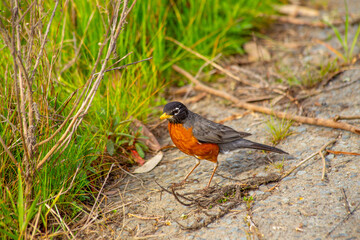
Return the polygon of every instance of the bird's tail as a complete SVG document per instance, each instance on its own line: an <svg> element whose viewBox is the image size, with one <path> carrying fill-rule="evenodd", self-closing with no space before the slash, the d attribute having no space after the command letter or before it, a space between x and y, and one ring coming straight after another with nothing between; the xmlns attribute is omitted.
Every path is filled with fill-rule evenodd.
<svg viewBox="0 0 360 240"><path fill-rule="evenodd" d="M220 152L223 153L235 150L235 149L246 148L262 150L274 152L282 154L288 154L288 153L280 149L270 146L254 142L251 141L246 139L240 139L235 141L227 143L218 144L220 149Z"/></svg>

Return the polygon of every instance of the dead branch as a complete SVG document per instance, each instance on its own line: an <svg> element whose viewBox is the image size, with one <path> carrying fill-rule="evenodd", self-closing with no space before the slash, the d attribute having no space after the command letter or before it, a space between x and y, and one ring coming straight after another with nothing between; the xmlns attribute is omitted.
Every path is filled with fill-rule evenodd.
<svg viewBox="0 0 360 240"><path fill-rule="evenodd" d="M360 115L350 116L342 116L336 115L333 120L335 121L344 120L351 120L360 119Z"/></svg>
<svg viewBox="0 0 360 240"><path fill-rule="evenodd" d="M40 169L44 163L50 159L50 156L59 150L65 140L70 138L73 134L82 121L83 117L88 111L90 107L96 92L107 69L106 66L115 47L116 41L125 22L126 17L134 6L137 0L135 0L132 4L128 10L127 7L128 1L124 1L123 6L123 10L118 21L118 15L120 7L121 1L117 1L117 5L112 19L112 23L110 27L110 39L106 38L102 44L102 48L109 41L109 46L105 58L103 59L100 72L96 74L92 74L92 76L87 83L79 99L85 94L85 98L82 103L77 112L67 127L65 131L58 141L49 151L37 165L36 168ZM95 65L100 61L99 59L102 55L98 55L98 58ZM71 112L78 106L75 105ZM79 101L76 103L79 104ZM95 69L94 67L93 73ZM93 84L94 78L95 80Z"/></svg>
<svg viewBox="0 0 360 240"><path fill-rule="evenodd" d="M59 0L57 0L55 3L54 10L53 8L52 14L49 21L43 38L40 49L39 53L38 53L36 61L32 71L31 75L29 79L29 83L31 84L34 76L36 72L36 70L40 62L41 57L42 57L45 45L47 41L47 37L50 30L50 27L53 21L54 16L59 3Z"/></svg>
<svg viewBox="0 0 360 240"><path fill-rule="evenodd" d="M298 122L307 124L320 126L346 130L360 135L360 128L346 123L340 123L329 119L313 118L295 115L289 113L272 110L272 109L252 104L244 102L232 95L223 91L217 90L205 85L198 80L194 78L191 74L176 65L173 65L173 69L188 78L191 82L195 84L194 88L197 90L206 92L213 95L226 99L234 103L237 107L246 109L275 116L282 119L292 120Z"/></svg>

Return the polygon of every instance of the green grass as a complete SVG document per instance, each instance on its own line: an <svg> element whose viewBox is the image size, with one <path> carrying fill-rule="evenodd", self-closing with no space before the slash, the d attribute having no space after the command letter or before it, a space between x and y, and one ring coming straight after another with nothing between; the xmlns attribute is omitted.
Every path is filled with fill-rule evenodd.
<svg viewBox="0 0 360 240"><path fill-rule="evenodd" d="M312 88L318 85L322 81L336 72L340 70L338 59L333 59L324 63L318 64L320 65L315 65L308 63L302 68L302 71L296 74L287 66L281 66L278 71L280 75L282 75L284 80L278 79L279 82L284 82L290 86L299 86L305 88Z"/></svg>
<svg viewBox="0 0 360 240"><path fill-rule="evenodd" d="M357 40L359 36L360 32L360 26L359 24L357 28L351 44L348 38L349 36L349 26L350 28L349 15L347 2L348 1L344 0L344 2L346 10L344 26L344 34L342 35L337 27L331 23L327 21L325 21L332 29L336 37L340 43L342 47L342 52L338 51L332 47L328 47L328 49L334 53L347 64L351 64L354 57L353 53L355 47L358 42Z"/></svg>
<svg viewBox="0 0 360 240"><path fill-rule="evenodd" d="M246 204L248 210L250 210L252 205L253 205L254 201L254 200L253 196L245 196L244 195L243 200Z"/></svg>
<svg viewBox="0 0 360 240"><path fill-rule="evenodd" d="M122 122L133 118L146 122L157 120L158 110L154 107L165 104L164 99L158 97L160 93L167 84L183 84L173 73L171 66L176 63L191 72L196 72L203 62L170 41L166 40L166 37L171 37L194 49L207 57L212 58L221 52L226 54L239 53L243 52L241 45L247 41L251 32L260 27L264 27L264 19L258 15L272 12L271 4L275 2L274 0L251 1L241 0L222 1L218 0L204 1L186 0L176 1L154 0L156 1L144 0L141 4L137 3L132 11L124 30L119 39L116 54L120 57L132 52L130 56L124 60L120 64L128 63L152 56L153 60L105 75L103 82L96 97L87 121L98 129L105 140L113 133L129 133L129 123L122 124ZM96 3L89 1L75 1L70 3L65 13L67 21L65 23L64 50L58 63L61 67L75 57L72 40L74 36L78 45L83 39L83 45L80 51L79 63L71 67L61 75L61 84L66 88L60 87L57 91L62 98L66 97L73 91L84 84L87 79L95 60L100 41L105 31L104 22L108 18L106 13L101 14L97 9ZM58 29L53 29L51 34L57 41L53 47L59 46L61 38L59 31L64 27L60 22L61 16L57 14ZM113 64L118 59L113 59Z"/></svg>
<svg viewBox="0 0 360 240"><path fill-rule="evenodd" d="M30 223L39 211L40 215L39 224L46 228L49 220L54 218L45 206L47 204L52 207L56 206L60 211L64 220L67 221L73 218L83 207L82 201L89 200L89 190L90 177L95 173L95 169L92 170L91 164L99 155L97 147L97 135L87 128L81 128L75 138L64 151L62 155L56 153L50 162L43 167L38 173L33 180L33 199L30 206L26 206L26 202L24 194L24 179L22 179L20 172L23 168L16 168L5 153L1 151L0 160L0 190L1 194L0 201L0 236L5 236L15 239L21 239ZM7 140L13 153L17 153L16 158L21 160L21 145L17 144L16 139L12 138L9 124L0 124L0 131L2 138ZM40 156L44 156L48 149L47 145L40 149Z"/></svg>
<svg viewBox="0 0 360 240"><path fill-rule="evenodd" d="M150 57L153 59L124 69L106 73L95 97L92 105L81 126L74 135L68 146L52 156L50 161L37 171L33 179L30 200L25 197L24 170L27 168L22 161L24 154L20 133L13 128L20 129L14 88L12 55L2 39L0 43L1 58L0 63L1 78L0 85L0 112L7 120L1 119L0 134L17 161L15 165L4 151L0 149L0 238L23 238L27 230L32 230L29 224L33 225L38 222L36 236L40 236L39 226L52 232L63 230L56 222L51 210L57 209L65 223L71 220L82 210L84 201L93 201L91 186L96 184L103 174L99 157L112 148L112 154L123 154L130 149L134 149L143 157L147 147L142 144L143 137L137 131L130 128L131 119L138 119L143 122L151 122L158 118L159 111L156 107L166 103L160 94L168 84L180 83L171 70L171 65L176 63L191 72L196 72L203 62L166 39L169 36L210 58L221 52L227 54L242 52L241 46L248 38L251 32L265 25L261 14L272 12L271 5L276 0L232 0L228 1L212 0L206 1L184 0L176 1L154 0L143 0L138 2L130 14L118 40L114 58L110 62L115 67ZM109 0L100 2L81 0L77 1L61 2L50 30L44 56L41 61L32 86L33 96L41 115L37 127L36 141L40 142L48 137L56 130L58 125L69 112L78 92L66 106L67 99L75 91L81 91L89 78L96 60L98 51L114 7ZM54 1L44 1L42 10L36 14L45 14L36 30L44 33L54 5ZM11 33L11 7L2 1L0 7L2 11L1 19L6 29ZM42 159L65 130L62 130L59 135L48 143L40 146L33 159ZM39 49L40 39L34 39L34 49ZM24 46L28 40L24 31L21 36ZM21 10L25 12L28 2L21 2ZM133 53L119 63L115 63L129 52ZM29 22L30 13L23 20ZM32 53L35 57L29 60L32 64L37 53ZM26 48L22 53L26 55Z"/></svg>
<svg viewBox="0 0 360 240"><path fill-rule="evenodd" d="M268 119L267 124L268 130L271 134L271 142L275 145L277 145L280 141L284 139L288 136L292 134L291 130L290 132L290 128L294 122L284 119L279 120L270 115L269 121Z"/></svg>

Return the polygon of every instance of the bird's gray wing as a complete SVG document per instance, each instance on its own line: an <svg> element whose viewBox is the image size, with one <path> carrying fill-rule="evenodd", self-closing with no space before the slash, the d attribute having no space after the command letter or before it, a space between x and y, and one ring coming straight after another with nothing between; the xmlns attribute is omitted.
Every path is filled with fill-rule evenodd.
<svg viewBox="0 0 360 240"><path fill-rule="evenodd" d="M188 124L193 127L192 131L195 138L197 138L200 142L207 143L226 143L235 141L252 134L244 132L239 132L227 126L213 122L204 118L197 114L191 112L192 117L188 118L191 122Z"/></svg>

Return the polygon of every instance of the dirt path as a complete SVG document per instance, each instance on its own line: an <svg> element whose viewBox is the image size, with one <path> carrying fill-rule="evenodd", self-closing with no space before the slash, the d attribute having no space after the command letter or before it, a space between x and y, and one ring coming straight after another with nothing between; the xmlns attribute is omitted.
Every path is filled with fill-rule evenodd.
<svg viewBox="0 0 360 240"><path fill-rule="evenodd" d="M189 179L193 181L176 192L188 198L178 198L185 203L195 203L190 206L182 205L172 194L162 190L155 181L168 190L171 184L179 182L194 164L194 160L175 149L166 150L163 161L150 173L126 177L121 185L115 189L116 193L109 197L108 203L119 208L107 222L95 225L87 231L87 236L102 238L139 239L324 239L360 239L360 156L330 154L326 155L327 181L322 181L322 163L320 157L316 156L280 182L261 185L258 189L243 191L248 200L244 202L244 196L240 194L240 180L251 179L271 178L287 171L331 140L336 138L336 143L328 148L334 151L351 152L360 152L360 136L344 131L306 125L294 124L291 128L293 134L280 143L278 147L289 152L290 156L274 154L267 155L258 151L241 150L220 157L220 166L213 180L214 191L209 197L195 192L205 186L211 174L212 166L210 162L203 161ZM250 64L249 69L262 74L265 79L272 68L284 68L295 76L300 76L312 66L331 58L332 53L322 45L314 43L314 39L321 39L337 49L339 45L336 38L328 39L334 33L329 29L324 29L292 25L275 25L271 31L270 37L278 43L267 45L274 60L269 63ZM309 116L323 118L332 118L337 115L346 116L360 115L360 69L353 69L340 74L333 78L322 88L323 92L301 102L303 113ZM249 139L268 144L270 136L266 123L270 117L255 113L249 113L240 118L224 123L235 129L252 133ZM245 111L233 107L223 99L207 96L204 100L189 105L190 109L203 115L212 120L221 120L233 114L245 113ZM223 85L213 85L231 92L241 98L240 86L226 78ZM296 105L284 100L273 107L283 111L295 112L299 111ZM330 7L344 13L344 7L337 1L331 1ZM350 12L360 8L360 1L349 1ZM167 133L162 140L162 144L172 144ZM347 121L360 127L360 119ZM287 44L299 44L294 47L281 47ZM349 29L353 37L356 25ZM274 162L270 165L269 158Z"/></svg>
<svg viewBox="0 0 360 240"><path fill-rule="evenodd" d="M360 156L337 155L329 154L326 158L328 181L321 181L322 164L318 157L309 161L292 174L281 181L280 185L271 192L267 191L276 184L268 184L248 193L255 198L251 208L252 219L265 239L325 239L327 234L349 214L344 204L346 200L351 211L360 205ZM194 163L193 159L174 149L166 152L165 157L159 166L149 173L141 176L144 182L142 187L138 179L129 178L129 184L120 188L124 193L125 202L138 202L125 208L126 215L124 237L157 235L156 238L173 239L246 239L251 233L246 218L249 213L245 204L238 204L227 214L207 226L193 231L181 229L180 225L197 228L211 219L205 213L214 215L221 209L200 209L195 206L182 206L171 194L159 191L159 187L154 181L167 188L173 183L181 180ZM284 171L288 170L316 151L331 139L337 139L336 144L330 150L349 152L360 152L360 137L343 131L305 125L292 127L293 134L278 146L291 153L292 157L287 157L284 163ZM219 170L213 181L219 190L240 183L218 176L221 175L237 179L245 179L253 177L262 177L281 173L274 165L281 163L282 155L270 154L272 160L277 162L273 165L268 163L265 155L259 152L242 150L242 151L221 156ZM318 117L333 117L337 115L360 115L360 98L357 94L360 90L360 70L346 72L333 81L331 85L343 84L345 79L359 79L354 84L339 90L321 94L308 101L313 103L312 110ZM266 124L261 121L267 118L259 114L251 114L227 124L233 128L253 133L250 139L267 143L269 134L266 130ZM335 239L356 239L360 237L360 208L331 233L330 237ZM184 189L178 192L182 194L193 192L205 186L211 173L212 167L211 163L203 162L191 177L194 182L186 185ZM241 111L215 104L210 104L208 99L190 107L195 111L207 110L209 119L217 120L227 116ZM223 203L222 208L226 208L227 204ZM209 208L215 203L208 203ZM151 217L156 219L140 219ZM345 200L343 191L347 194ZM358 120L353 124L359 124Z"/></svg>

